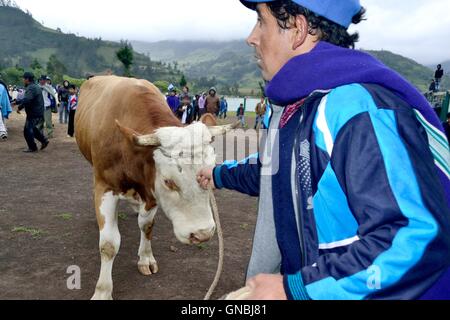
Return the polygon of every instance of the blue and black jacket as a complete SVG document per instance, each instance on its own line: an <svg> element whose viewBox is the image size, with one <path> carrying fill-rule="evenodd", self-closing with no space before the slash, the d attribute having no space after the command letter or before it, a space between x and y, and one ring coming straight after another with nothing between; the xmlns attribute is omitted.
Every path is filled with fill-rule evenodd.
<svg viewBox="0 0 450 320"><path fill-rule="evenodd" d="M272 201L277 245L281 254L280 271L283 275L286 292L290 299L317 299L321 300L350 299L450 299L450 211L440 169L448 173L450 159L447 139L417 109L392 91L378 84L353 83L326 90L313 92L284 124L278 125L279 157L278 171L272 176ZM249 160L236 164L219 166L214 171L214 180L217 187L235 190L254 196L259 196L262 162Z"/></svg>

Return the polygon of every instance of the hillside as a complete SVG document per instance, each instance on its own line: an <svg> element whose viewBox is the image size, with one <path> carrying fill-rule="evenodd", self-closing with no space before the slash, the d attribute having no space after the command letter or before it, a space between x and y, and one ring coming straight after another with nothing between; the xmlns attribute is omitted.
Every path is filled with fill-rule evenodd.
<svg viewBox="0 0 450 320"><path fill-rule="evenodd" d="M109 70L117 74L122 74L122 66L114 54L120 47L119 43L81 37L71 34L65 34L60 31L47 28L33 19L32 15L14 7L0 6L0 67L6 67L17 66L23 68L28 68L36 58L41 66L46 66L51 55L55 55L65 66L69 75L73 77L82 78L91 73L100 73ZM169 68L163 63L151 61L146 55L135 52L135 61L132 72L135 76L153 80L173 80L181 78L179 71Z"/></svg>
<svg viewBox="0 0 450 320"><path fill-rule="evenodd" d="M253 58L254 53L251 48L247 46L243 40L238 41L222 42L188 42L166 41L153 43L137 42L132 42L135 50L149 55L154 59L170 62L177 61L179 68L185 72L188 78L215 77L219 83L231 85L238 82L242 88L258 88L258 81L261 81L257 67ZM429 87L430 81L433 76L433 71L426 67L410 59L388 51L366 51L379 59L387 65L401 74L422 91L426 91ZM449 88L450 84L450 78L447 77L443 84L444 88Z"/></svg>

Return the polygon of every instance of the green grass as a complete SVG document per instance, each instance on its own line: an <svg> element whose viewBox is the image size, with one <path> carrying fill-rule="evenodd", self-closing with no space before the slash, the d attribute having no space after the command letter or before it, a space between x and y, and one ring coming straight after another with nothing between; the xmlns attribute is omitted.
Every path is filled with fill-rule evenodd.
<svg viewBox="0 0 450 320"><path fill-rule="evenodd" d="M62 219L66 221L72 220L73 219L73 215L69 213L64 213L60 215L55 216Z"/></svg>
<svg viewBox="0 0 450 320"><path fill-rule="evenodd" d="M196 245L199 250L205 250L209 248L209 247L206 243L202 243L197 245Z"/></svg>
<svg viewBox="0 0 450 320"><path fill-rule="evenodd" d="M20 226L21 227L16 227L11 230L12 232L17 233L26 233L30 235L34 238L36 238L46 234L47 233L39 229L32 228Z"/></svg>

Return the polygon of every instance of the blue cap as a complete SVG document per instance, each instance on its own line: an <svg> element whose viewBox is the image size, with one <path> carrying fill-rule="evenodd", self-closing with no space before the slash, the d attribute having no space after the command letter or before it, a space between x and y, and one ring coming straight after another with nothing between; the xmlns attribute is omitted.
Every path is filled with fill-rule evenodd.
<svg viewBox="0 0 450 320"><path fill-rule="evenodd" d="M358 13L359 13L362 7L359 0L290 0L301 6L310 10L318 15L328 19L346 28L348 28L352 22L353 17ZM259 3L264 3L278 1L276 0L240 0L244 5L248 7L253 9L252 4Z"/></svg>

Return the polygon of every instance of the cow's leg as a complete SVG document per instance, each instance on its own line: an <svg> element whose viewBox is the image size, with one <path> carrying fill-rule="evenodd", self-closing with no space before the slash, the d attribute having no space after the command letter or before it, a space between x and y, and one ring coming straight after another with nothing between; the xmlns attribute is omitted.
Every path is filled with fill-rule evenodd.
<svg viewBox="0 0 450 320"><path fill-rule="evenodd" d="M156 261L153 255L151 243L152 237L152 233L154 224L154 220L158 207L155 207L149 211L145 210L145 205L141 205L138 221L139 221L139 227L141 231L141 237L139 250L138 254L139 256L138 269L141 274L148 276L154 274L158 272L158 266Z"/></svg>
<svg viewBox="0 0 450 320"><path fill-rule="evenodd" d="M113 192L100 185L96 185L95 192L95 203L97 216L100 232L100 237L99 246L101 257L101 269L94 296L91 298L94 300L111 300L113 288L112 271L114 259L119 250L121 239L118 227L118 223L117 206L119 197L113 194Z"/></svg>

